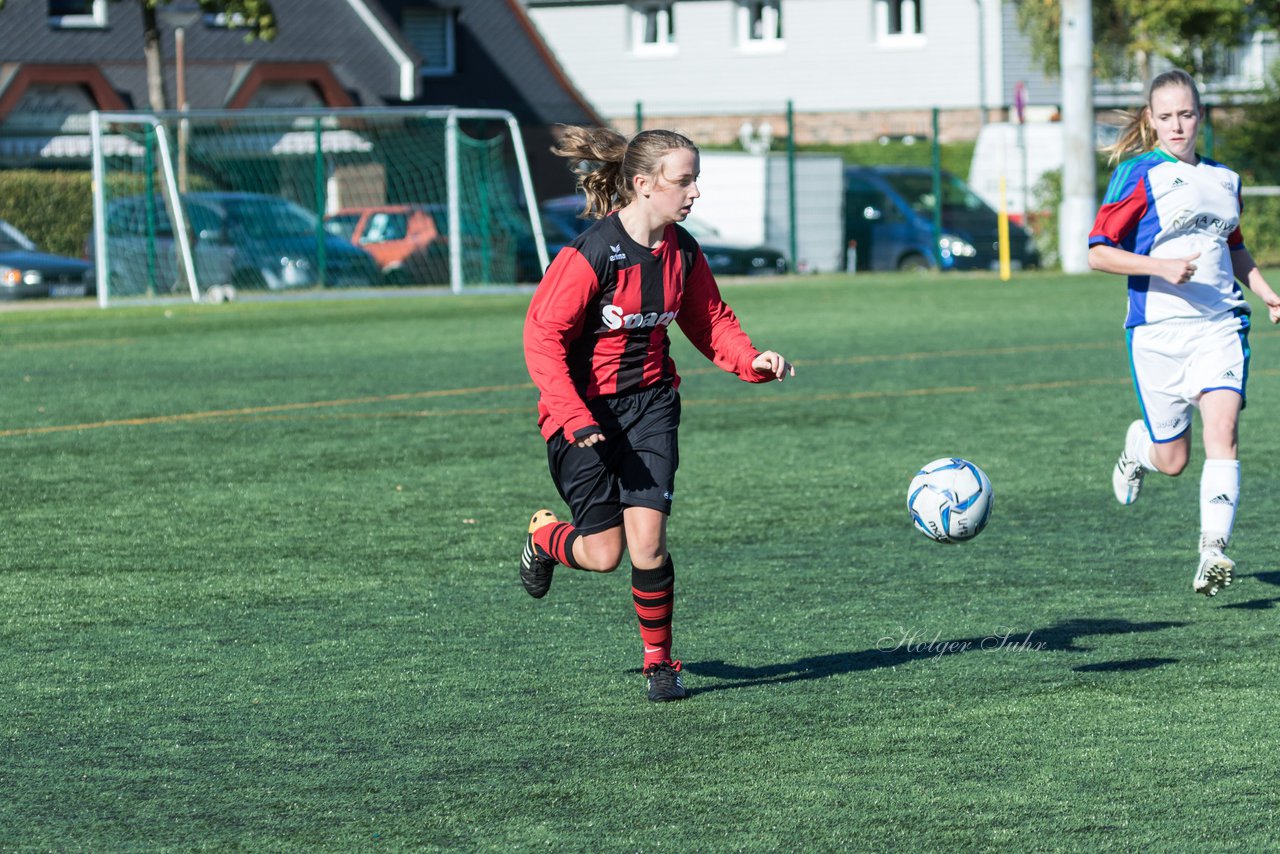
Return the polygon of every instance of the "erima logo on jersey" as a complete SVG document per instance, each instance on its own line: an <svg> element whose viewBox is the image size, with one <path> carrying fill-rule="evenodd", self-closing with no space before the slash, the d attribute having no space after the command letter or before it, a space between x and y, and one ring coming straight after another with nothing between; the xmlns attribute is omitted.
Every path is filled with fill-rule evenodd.
<svg viewBox="0 0 1280 854"><path fill-rule="evenodd" d="M616 245L610 245L610 249L612 253L607 260L616 261L626 260L626 256L621 247L621 243Z"/></svg>
<svg viewBox="0 0 1280 854"><path fill-rule="evenodd" d="M611 303L602 307L601 314L601 320L605 328L612 330L623 329L653 328L659 326L669 326L675 319L678 312L674 311L624 314L622 308Z"/></svg>

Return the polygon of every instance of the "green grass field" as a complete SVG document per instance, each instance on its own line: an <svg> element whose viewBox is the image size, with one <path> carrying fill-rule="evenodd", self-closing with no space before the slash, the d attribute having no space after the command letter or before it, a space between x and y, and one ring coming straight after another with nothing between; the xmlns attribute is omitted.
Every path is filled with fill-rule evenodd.
<svg viewBox="0 0 1280 854"><path fill-rule="evenodd" d="M1242 435L1243 498L1233 550L1239 581L1212 601L1190 592L1198 530L1198 453L1184 478L1150 477L1140 503L1123 509L1112 499L1109 472L1135 405L1123 342L1123 280L1039 274L1003 284L988 276L815 278L723 287L752 338L797 362L795 381L753 387L715 369L674 333L685 407L677 501L669 536L678 571L675 640L693 696L679 705L646 703L627 568L603 577L561 569L546 600L529 600L515 574L527 516L540 505L562 510L547 472L519 340L528 294L0 313L4 522L0 529L0 850L170 850L933 851L1268 850L1280 823L1274 714L1280 575L1271 538L1280 509L1280 333L1259 321ZM992 478L998 500L987 532L964 546L934 545L909 527L905 488L919 464L952 453L977 461Z"/></svg>

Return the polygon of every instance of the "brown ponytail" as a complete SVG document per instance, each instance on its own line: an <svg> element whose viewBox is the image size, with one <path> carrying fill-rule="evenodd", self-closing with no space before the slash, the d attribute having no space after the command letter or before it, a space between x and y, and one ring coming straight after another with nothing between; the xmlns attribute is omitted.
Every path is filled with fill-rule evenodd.
<svg viewBox="0 0 1280 854"><path fill-rule="evenodd" d="M658 178L662 159L670 150L689 149L697 153L697 145L681 134L667 130L644 130L628 141L622 135L610 129L567 126L560 141L552 150L554 154L572 160L571 169L578 175L578 186L586 195L584 218L599 219L631 202L634 193L633 180L638 174Z"/></svg>

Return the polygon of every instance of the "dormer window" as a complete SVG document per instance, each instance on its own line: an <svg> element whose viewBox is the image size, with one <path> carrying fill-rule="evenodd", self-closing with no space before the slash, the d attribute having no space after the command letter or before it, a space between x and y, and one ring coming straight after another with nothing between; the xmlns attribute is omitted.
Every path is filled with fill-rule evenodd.
<svg viewBox="0 0 1280 854"><path fill-rule="evenodd" d="M107 12L108 0L48 0L48 14L50 26L61 29L84 28L105 28L107 24Z"/></svg>
<svg viewBox="0 0 1280 854"><path fill-rule="evenodd" d="M779 50L784 46L783 37L781 0L738 0L737 13L738 45L740 49L755 50Z"/></svg>
<svg viewBox="0 0 1280 854"><path fill-rule="evenodd" d="M670 55L676 51L674 2L647 2L632 4L631 9L632 50L638 54L655 54Z"/></svg>

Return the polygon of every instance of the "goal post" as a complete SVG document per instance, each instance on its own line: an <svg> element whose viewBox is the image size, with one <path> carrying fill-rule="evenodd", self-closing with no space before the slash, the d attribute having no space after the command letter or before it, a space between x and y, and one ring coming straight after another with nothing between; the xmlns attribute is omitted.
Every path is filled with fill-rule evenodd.
<svg viewBox="0 0 1280 854"><path fill-rule="evenodd" d="M411 107L328 110L207 110L183 112L96 112L91 114L94 232L89 249L96 266L100 305L131 297L219 299L235 293L403 285L446 285L455 293L536 280L549 260L519 124L509 111Z"/></svg>

